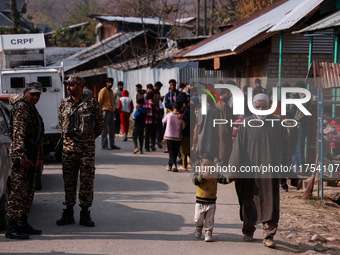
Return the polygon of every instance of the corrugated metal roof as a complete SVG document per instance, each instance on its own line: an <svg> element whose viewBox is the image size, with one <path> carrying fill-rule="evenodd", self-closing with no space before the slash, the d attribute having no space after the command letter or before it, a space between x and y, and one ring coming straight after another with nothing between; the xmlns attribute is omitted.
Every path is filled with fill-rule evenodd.
<svg viewBox="0 0 340 255"><path fill-rule="evenodd" d="M175 19L176 24L177 23L184 24L188 22L192 21L196 19L196 17L185 17L187 18L183 18Z"/></svg>
<svg viewBox="0 0 340 255"><path fill-rule="evenodd" d="M46 24L36 24L36 26L39 30L39 32L44 33L44 34L52 31L52 29Z"/></svg>
<svg viewBox="0 0 340 255"><path fill-rule="evenodd" d="M295 1L288 1L291 2L293 7L294 7L291 12L287 13L285 13L285 16L270 29L269 28L268 32L271 32L283 30L291 28L294 25L300 20L313 10L321 3L325 0L305 0L301 1L301 0L297 1L293 0Z"/></svg>
<svg viewBox="0 0 340 255"><path fill-rule="evenodd" d="M184 55L184 57L190 57L203 55L221 51L234 51L239 47L263 32L270 32L279 30L289 28L295 24L324 0L289 0L284 2L276 7L262 14L262 13L251 20L234 29L234 28L221 33L212 40L207 39L207 42L200 47L193 50Z"/></svg>
<svg viewBox="0 0 340 255"><path fill-rule="evenodd" d="M118 22L132 23L139 24L143 24L141 23L152 25L167 25L171 26L172 24L163 21L158 18L150 18L130 17L125 17L109 15L90 15L91 18L100 19L98 20L103 20L111 22L117 21Z"/></svg>
<svg viewBox="0 0 340 255"><path fill-rule="evenodd" d="M131 59L127 61L121 62L110 66L110 68L126 71L137 69L150 66L150 56L145 55L138 58ZM168 48L162 51L158 52L157 51L157 55L156 59L152 59L152 60L157 62L157 64L155 64L154 68L165 68L159 66L164 66L168 65L165 63L169 63L171 62L170 58L177 52L177 48Z"/></svg>
<svg viewBox="0 0 340 255"><path fill-rule="evenodd" d="M312 67L315 86L318 88L340 88L340 64L334 63L323 62L319 62L313 61L313 65Z"/></svg>
<svg viewBox="0 0 340 255"><path fill-rule="evenodd" d="M1 0L0 3L0 10L10 10L10 1L8 0ZM16 0L17 9L20 13L21 12L24 10L25 0Z"/></svg>
<svg viewBox="0 0 340 255"><path fill-rule="evenodd" d="M294 32L295 33L303 33L318 30L323 30L335 27L340 26L340 11L338 11L331 15L330 15L323 19L301 30Z"/></svg>
<svg viewBox="0 0 340 255"><path fill-rule="evenodd" d="M1 11L0 14L0 26L8 27L12 27L11 12L6 10L7 11ZM23 29L27 32L32 31L34 28L34 24L31 22L30 22L22 17L20 17L20 22Z"/></svg>
<svg viewBox="0 0 340 255"><path fill-rule="evenodd" d="M83 50L84 50L84 48L76 47L48 47L45 49L46 63L48 65L50 65L59 61L59 62Z"/></svg>
<svg viewBox="0 0 340 255"><path fill-rule="evenodd" d="M64 60L64 70L67 71L90 61L103 55L108 54L134 38L144 33L142 30L137 32L125 33L118 33L108 38L89 47L79 52Z"/></svg>
<svg viewBox="0 0 340 255"><path fill-rule="evenodd" d="M12 26L12 22L7 16L0 12L0 26L5 27L10 27Z"/></svg>

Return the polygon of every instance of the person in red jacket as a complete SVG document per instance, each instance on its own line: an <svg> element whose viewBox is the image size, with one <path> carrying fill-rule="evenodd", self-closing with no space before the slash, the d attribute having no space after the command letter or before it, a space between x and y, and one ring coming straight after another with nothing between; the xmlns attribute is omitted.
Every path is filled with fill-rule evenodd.
<svg viewBox="0 0 340 255"><path fill-rule="evenodd" d="M129 123L130 115L132 112L134 108L133 102L131 98L129 97L129 93L127 90L123 90L122 95L122 96L119 101L118 108L118 112L119 112L122 125L122 131L124 135L124 140L122 141L127 141L127 136L129 128Z"/></svg>

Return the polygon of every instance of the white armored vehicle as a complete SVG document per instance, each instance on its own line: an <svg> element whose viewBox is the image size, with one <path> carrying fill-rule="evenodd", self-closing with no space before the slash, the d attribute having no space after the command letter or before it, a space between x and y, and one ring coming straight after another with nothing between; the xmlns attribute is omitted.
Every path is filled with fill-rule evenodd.
<svg viewBox="0 0 340 255"><path fill-rule="evenodd" d="M48 154L53 151L60 137L60 130L58 127L58 107L59 103L65 96L65 92L62 81L63 79L63 67L46 67L45 60L45 54L44 49L46 48L43 34L14 34L12 35L1 35L0 40L1 67L0 68L1 77L0 82L0 93L5 94L22 94L27 81L39 81L43 86L43 91L39 101L36 106L44 121L45 127L46 144L44 147L44 155Z"/></svg>

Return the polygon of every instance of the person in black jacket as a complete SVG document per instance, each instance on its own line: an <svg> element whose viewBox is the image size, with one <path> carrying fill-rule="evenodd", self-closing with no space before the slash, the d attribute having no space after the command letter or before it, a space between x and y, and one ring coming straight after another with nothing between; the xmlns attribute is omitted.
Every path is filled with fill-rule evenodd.
<svg viewBox="0 0 340 255"><path fill-rule="evenodd" d="M133 155L140 151L140 154L143 154L143 149L144 131L146 120L146 110L143 106L145 100L141 98L137 100L136 107L137 108L134 114L133 119L135 120L133 132L133 140L135 148L136 149L133 151ZM138 145L137 138L139 141L139 148Z"/></svg>

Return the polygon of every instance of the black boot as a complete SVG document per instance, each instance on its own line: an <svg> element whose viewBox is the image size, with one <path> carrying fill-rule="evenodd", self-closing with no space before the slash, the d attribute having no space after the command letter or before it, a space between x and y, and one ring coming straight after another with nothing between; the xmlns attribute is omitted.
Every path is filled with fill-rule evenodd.
<svg viewBox="0 0 340 255"><path fill-rule="evenodd" d="M17 221L10 221L7 227L6 235L5 233L6 238L15 239L28 239L29 237L29 235L23 232L19 229Z"/></svg>
<svg viewBox="0 0 340 255"><path fill-rule="evenodd" d="M29 225L27 220L27 216L24 216L20 218L18 222L18 226L20 231L29 235L40 235L42 234L42 230L35 229L30 225Z"/></svg>
<svg viewBox="0 0 340 255"><path fill-rule="evenodd" d="M62 217L58 220L57 219L56 224L60 226L61 225L66 225L73 224L75 223L74 216L74 212L73 207L67 206L67 208L65 209L63 209Z"/></svg>
<svg viewBox="0 0 340 255"><path fill-rule="evenodd" d="M91 219L90 214L90 210L89 212L88 208L82 207L82 209L80 213L80 219L79 224L82 225L89 227L94 227L95 225L95 224Z"/></svg>

